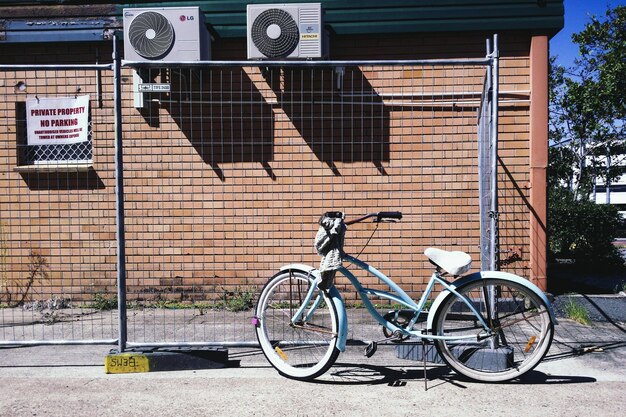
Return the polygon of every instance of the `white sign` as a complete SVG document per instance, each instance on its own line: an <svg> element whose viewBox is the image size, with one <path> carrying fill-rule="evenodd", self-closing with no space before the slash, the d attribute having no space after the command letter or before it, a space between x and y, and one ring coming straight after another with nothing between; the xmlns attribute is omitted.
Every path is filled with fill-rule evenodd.
<svg viewBox="0 0 626 417"><path fill-rule="evenodd" d="M145 83L143 84L137 84L137 92L170 92L171 88L169 84Z"/></svg>
<svg viewBox="0 0 626 417"><path fill-rule="evenodd" d="M87 141L89 137L89 95L75 97L57 98L34 98L26 100L27 122L27 141L28 145L72 144Z"/></svg>

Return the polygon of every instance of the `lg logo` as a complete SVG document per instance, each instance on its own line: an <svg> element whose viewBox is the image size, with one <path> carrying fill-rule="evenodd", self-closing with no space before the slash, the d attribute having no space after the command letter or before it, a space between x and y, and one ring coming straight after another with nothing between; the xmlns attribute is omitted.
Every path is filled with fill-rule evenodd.
<svg viewBox="0 0 626 417"><path fill-rule="evenodd" d="M181 22L189 21L193 21L194 20L194 16L190 16L180 15L181 16L179 18Z"/></svg>

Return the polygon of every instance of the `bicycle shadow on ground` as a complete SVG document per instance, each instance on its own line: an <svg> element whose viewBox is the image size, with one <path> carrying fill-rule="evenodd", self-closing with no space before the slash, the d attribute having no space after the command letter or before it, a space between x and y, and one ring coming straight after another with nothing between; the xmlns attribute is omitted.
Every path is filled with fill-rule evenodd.
<svg viewBox="0 0 626 417"><path fill-rule="evenodd" d="M318 384L341 385L386 385L396 387L404 386L410 381L424 381L424 369L412 366L410 367L384 366L368 364L340 363L335 363L331 369L323 376L316 379L310 382ZM426 376L427 380L443 380L447 381L451 377L457 377L450 372L448 368L441 366L427 367L426 372Z"/></svg>
<svg viewBox="0 0 626 417"><path fill-rule="evenodd" d="M548 362L584 356L593 353L605 352L622 348L626 348L626 341L617 341L589 340L569 342L565 342L554 340L553 345L561 351L556 352L554 346L542 361L544 362Z"/></svg>
<svg viewBox="0 0 626 417"><path fill-rule="evenodd" d="M425 389L431 390L439 386L449 384L462 389L467 388L468 384L487 384L483 382L473 380L453 372L447 366L431 366L426 368L426 381L424 382L424 369L420 367L390 367L366 364L336 363L326 375L315 380L311 383L334 385L387 385L391 387L401 387L406 386L408 382L416 382L425 383ZM594 378L582 376L558 375L550 375L534 370L529 372L520 378L510 381L499 383L510 385L537 385L570 384L592 383L598 381Z"/></svg>

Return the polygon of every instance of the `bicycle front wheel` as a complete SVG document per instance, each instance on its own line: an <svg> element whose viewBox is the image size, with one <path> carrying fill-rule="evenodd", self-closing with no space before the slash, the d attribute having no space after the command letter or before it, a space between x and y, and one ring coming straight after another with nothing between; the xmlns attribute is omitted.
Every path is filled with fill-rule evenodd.
<svg viewBox="0 0 626 417"><path fill-rule="evenodd" d="M256 309L256 332L259 343L264 354L272 366L282 375L299 380L310 380L326 372L334 363L339 353L337 346L338 318L335 306L328 295L320 290L316 290L303 310L301 308L307 299L314 277L298 271L283 271L271 278L262 291ZM298 311L303 313L296 317Z"/></svg>
<svg viewBox="0 0 626 417"><path fill-rule="evenodd" d="M457 289L460 295L470 302L490 328L490 336L465 302L451 292L440 306L435 318L435 334L452 338L448 340L435 340L439 354L449 366L459 373L476 380L488 382L506 381L516 378L533 369L543 358L549 349L553 336L554 328L548 307L542 299L530 289L520 284L503 279L487 278L469 283Z"/></svg>

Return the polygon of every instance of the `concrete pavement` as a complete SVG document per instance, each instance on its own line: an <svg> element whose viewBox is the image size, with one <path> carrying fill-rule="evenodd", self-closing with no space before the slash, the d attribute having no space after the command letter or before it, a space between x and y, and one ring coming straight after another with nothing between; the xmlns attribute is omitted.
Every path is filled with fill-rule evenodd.
<svg viewBox="0 0 626 417"><path fill-rule="evenodd" d="M424 390L421 370L412 367L392 368L346 364L335 367L318 383L302 383L283 378L267 367L105 376L100 367L78 367L22 369L19 373L1 372L0 414L4 416L175 416L420 416L425 415L452 416L496 416L500 415L551 416L624 416L623 395L626 385L623 375L607 374L599 379L597 370L593 365L583 366L563 363L570 371L553 374L547 369L539 369L523 382L507 384L480 384L456 379L440 368L429 371L429 391Z"/></svg>
<svg viewBox="0 0 626 417"><path fill-rule="evenodd" d="M382 346L373 358L364 358L361 347L350 347L327 374L312 383L297 382L280 376L268 365L257 349L230 349L230 359L240 361L240 368L111 375L104 374L103 360L110 346L44 346L0 350L0 416L257 416L433 416L496 416L500 415L549 416L624 416L626 411L626 332L621 323L596 323L590 327L584 327L564 319L557 328L554 346L543 363L521 380L505 384L487 384L463 380L443 366L427 367L427 391L421 364L395 358L393 347Z"/></svg>
<svg viewBox="0 0 626 417"><path fill-rule="evenodd" d="M600 313L590 327L562 318L556 328L554 342L545 360L521 380L503 384L485 384L462 379L443 366L429 365L426 374L426 391L424 373L420 363L397 359L394 346L382 346L372 358L363 357L363 346L350 346L328 373L314 382L306 383L285 379L269 366L260 351L254 348L229 349L229 359L241 363L239 368L193 370L110 375L105 373L104 358L113 346L43 346L0 348L0 416L314 416L481 416L621 416L626 415L626 325L619 314L625 310L626 297L586 299ZM356 326L373 337L380 337L377 325L366 326L364 321Z"/></svg>

